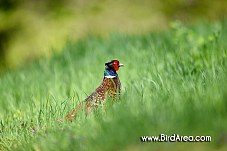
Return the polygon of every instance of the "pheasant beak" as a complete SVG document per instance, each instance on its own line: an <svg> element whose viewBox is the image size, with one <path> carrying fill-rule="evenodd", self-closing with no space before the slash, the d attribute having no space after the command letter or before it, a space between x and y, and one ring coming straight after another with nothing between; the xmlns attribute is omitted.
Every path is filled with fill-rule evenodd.
<svg viewBox="0 0 227 151"><path fill-rule="evenodd" d="M120 62L119 67L123 66L125 65L121 63Z"/></svg>

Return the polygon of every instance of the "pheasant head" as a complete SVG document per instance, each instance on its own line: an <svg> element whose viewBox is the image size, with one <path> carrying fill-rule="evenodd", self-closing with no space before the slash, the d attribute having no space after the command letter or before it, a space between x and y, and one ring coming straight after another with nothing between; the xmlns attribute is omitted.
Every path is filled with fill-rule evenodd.
<svg viewBox="0 0 227 151"><path fill-rule="evenodd" d="M112 60L109 62L105 63L105 67L104 76L106 78L113 78L118 76L117 72L119 69L119 67L125 66L117 60Z"/></svg>

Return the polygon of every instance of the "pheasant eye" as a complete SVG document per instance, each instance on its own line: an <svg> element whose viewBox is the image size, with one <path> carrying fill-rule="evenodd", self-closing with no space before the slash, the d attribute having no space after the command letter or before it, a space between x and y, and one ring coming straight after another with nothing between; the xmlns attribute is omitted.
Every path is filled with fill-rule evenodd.
<svg viewBox="0 0 227 151"><path fill-rule="evenodd" d="M118 62L114 61L113 63L114 65L118 64Z"/></svg>

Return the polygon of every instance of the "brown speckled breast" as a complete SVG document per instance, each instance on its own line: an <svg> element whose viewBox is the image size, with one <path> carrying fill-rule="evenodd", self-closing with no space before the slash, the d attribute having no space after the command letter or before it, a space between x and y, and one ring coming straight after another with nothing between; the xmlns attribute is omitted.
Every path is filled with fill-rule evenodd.
<svg viewBox="0 0 227 151"><path fill-rule="evenodd" d="M102 84L89 96L85 99L83 103L84 103L86 112L89 112L92 108L92 107L104 102L104 100L108 97L112 98L114 101L120 95L121 87L120 79L117 77L113 77L115 78L104 78Z"/></svg>

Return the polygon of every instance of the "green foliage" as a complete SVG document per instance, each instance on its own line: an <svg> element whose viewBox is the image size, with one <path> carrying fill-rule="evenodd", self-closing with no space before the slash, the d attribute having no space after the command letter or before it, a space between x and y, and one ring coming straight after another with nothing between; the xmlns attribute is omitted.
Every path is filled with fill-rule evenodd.
<svg viewBox="0 0 227 151"><path fill-rule="evenodd" d="M54 55L51 59L42 59L16 71L11 71L0 77L0 150L100 150L148 150L162 146L167 146L163 150L175 149L184 144L176 143L171 146L167 143L157 144L141 144L139 136L144 135L174 134L189 135L212 135L212 143L199 144L199 150L207 150L206 147L215 149L219 139L219 135L226 132L227 118L227 88L226 84L227 76L227 48L225 42L227 30L226 22L209 25L203 23L193 27L186 27L177 21L171 24L171 30L163 33L152 33L144 35L134 35L112 34L107 40L95 36L76 42L70 42L66 44L62 53ZM117 103L107 102L103 108L99 108L86 118L82 113L78 120L71 123L57 123L56 119L64 117L69 112L101 83L103 76L104 62L116 58L126 65L120 69L119 74L123 88L121 98ZM191 149L193 143L188 145Z"/></svg>

